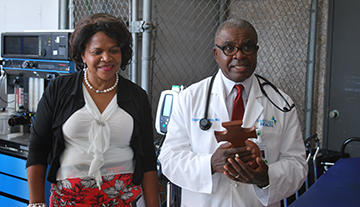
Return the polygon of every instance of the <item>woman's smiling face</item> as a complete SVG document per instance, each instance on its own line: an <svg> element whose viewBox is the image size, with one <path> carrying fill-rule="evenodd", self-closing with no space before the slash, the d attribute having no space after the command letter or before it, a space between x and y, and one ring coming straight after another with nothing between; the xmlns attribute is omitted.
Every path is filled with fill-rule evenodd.
<svg viewBox="0 0 360 207"><path fill-rule="evenodd" d="M95 86L100 86L104 84L104 82L110 82L109 85L114 84L115 76L120 67L122 59L121 47L117 43L116 39L111 38L104 33L105 32L100 31L95 34L91 37L86 45L85 51L82 55L83 62L87 64L88 70L88 78L91 84Z"/></svg>

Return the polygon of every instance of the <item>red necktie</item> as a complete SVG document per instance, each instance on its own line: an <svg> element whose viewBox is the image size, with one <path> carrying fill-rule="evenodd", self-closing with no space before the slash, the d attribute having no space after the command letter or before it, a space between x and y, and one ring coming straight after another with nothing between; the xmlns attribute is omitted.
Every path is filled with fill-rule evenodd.
<svg viewBox="0 0 360 207"><path fill-rule="evenodd" d="M234 86L237 90L237 94L234 101L232 116L232 121L237 120L241 120L243 119L244 109L244 105L242 97L242 91L244 88L244 86L240 84Z"/></svg>

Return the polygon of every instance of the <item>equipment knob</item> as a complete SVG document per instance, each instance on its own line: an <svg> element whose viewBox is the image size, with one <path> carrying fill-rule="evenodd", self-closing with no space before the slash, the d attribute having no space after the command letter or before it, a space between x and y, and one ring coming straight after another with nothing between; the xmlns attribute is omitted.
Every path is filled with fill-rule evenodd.
<svg viewBox="0 0 360 207"><path fill-rule="evenodd" d="M329 112L329 117L332 118L338 118L339 116L339 112L337 110L333 110Z"/></svg>
<svg viewBox="0 0 360 207"><path fill-rule="evenodd" d="M19 77L15 77L13 80L13 84L20 84L20 78Z"/></svg>
<svg viewBox="0 0 360 207"><path fill-rule="evenodd" d="M22 64L22 68L28 68L30 64L29 61L24 61Z"/></svg>
<svg viewBox="0 0 360 207"><path fill-rule="evenodd" d="M47 50L43 49L41 51L41 56L44 57L46 56L46 51Z"/></svg>
<svg viewBox="0 0 360 207"><path fill-rule="evenodd" d="M32 61L29 62L29 67L32 68L36 67L36 63Z"/></svg>

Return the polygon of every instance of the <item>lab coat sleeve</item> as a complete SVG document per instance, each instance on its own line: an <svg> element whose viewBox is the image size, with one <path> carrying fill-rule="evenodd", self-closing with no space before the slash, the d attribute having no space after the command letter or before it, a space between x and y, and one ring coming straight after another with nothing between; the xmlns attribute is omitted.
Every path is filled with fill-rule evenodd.
<svg viewBox="0 0 360 207"><path fill-rule="evenodd" d="M170 122L169 121L168 130L159 158L163 174L173 183L185 189L202 193L210 193L216 188L216 184L219 177L217 176L212 176L211 169L211 158L212 154L209 152L194 152L192 144L193 145L199 137L195 137L192 130L199 131L198 120L196 126L192 120L193 103L194 101L190 95L184 91L180 92L178 102L174 104Z"/></svg>
<svg viewBox="0 0 360 207"><path fill-rule="evenodd" d="M254 185L254 189L255 193L263 205L267 206L279 201L292 195L302 186L306 178L308 170L308 166L305 159L306 154L296 110L294 109L290 112L283 114L283 121L285 124L281 133L280 148L278 159L277 161L269 164L269 171L268 171L270 182L270 186L267 190L263 190Z"/></svg>

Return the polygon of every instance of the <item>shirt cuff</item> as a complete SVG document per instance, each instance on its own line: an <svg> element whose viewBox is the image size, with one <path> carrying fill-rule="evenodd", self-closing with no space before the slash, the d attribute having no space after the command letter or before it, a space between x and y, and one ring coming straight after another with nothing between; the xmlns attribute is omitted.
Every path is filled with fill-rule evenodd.
<svg viewBox="0 0 360 207"><path fill-rule="evenodd" d="M260 188L256 185L254 185L254 191L256 196L262 204L262 205L266 206L268 205L269 197L269 192L270 188L269 190L270 185L268 185L262 188Z"/></svg>

